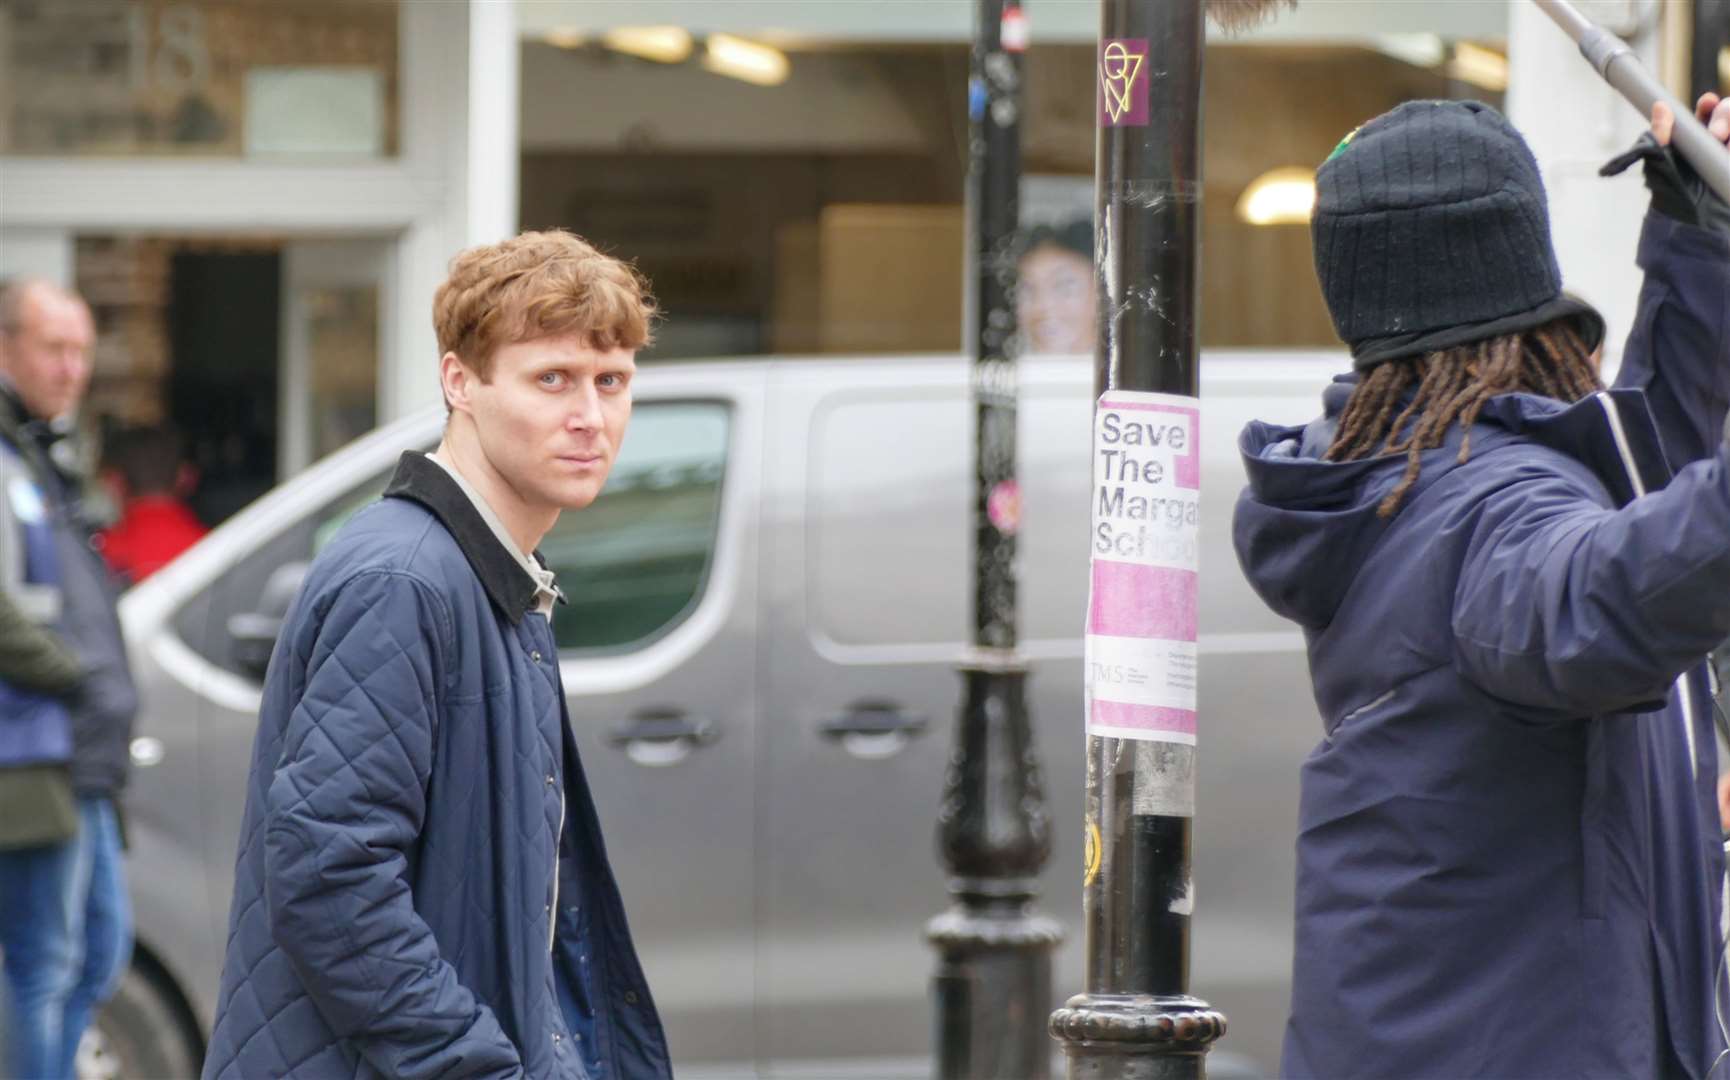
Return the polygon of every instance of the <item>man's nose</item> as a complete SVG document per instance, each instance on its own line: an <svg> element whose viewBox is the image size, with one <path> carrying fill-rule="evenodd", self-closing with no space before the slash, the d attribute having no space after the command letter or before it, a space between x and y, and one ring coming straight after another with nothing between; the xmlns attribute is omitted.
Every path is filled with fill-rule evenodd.
<svg viewBox="0 0 1730 1080"><path fill-rule="evenodd" d="M581 386L570 400L571 406L566 422L568 430L575 431L592 430L600 427L600 401L597 389L591 383Z"/></svg>

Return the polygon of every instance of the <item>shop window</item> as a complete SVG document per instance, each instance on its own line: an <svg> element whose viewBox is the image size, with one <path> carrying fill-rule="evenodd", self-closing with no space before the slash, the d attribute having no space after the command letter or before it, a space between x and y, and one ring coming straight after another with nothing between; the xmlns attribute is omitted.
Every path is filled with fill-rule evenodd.
<svg viewBox="0 0 1730 1080"><path fill-rule="evenodd" d="M788 45L785 80L765 86L722 77L702 63L701 41L657 62L632 56L597 35L549 34L522 47L522 218L525 227L564 226L631 257L651 279L668 317L658 332L655 356L705 358L758 354L956 354L964 343L968 47L964 42L831 40ZM1207 113L1196 177L1201 240L1199 341L1206 347L1309 347L1338 345L1313 270L1308 230L1300 221L1245 221L1237 207L1256 181L1279 169L1312 172L1347 131L1405 99L1467 96L1498 104L1507 61L1494 42L1453 42L1427 34L1421 51L1375 36L1366 23L1364 42L1210 44L1203 67ZM1054 41L1029 48L1022 113L1024 261L1023 352L1083 356L1093 351L1097 311L1090 286L1098 76L1094 44ZM575 103L606 100L605 110Z"/></svg>
<svg viewBox="0 0 1730 1080"><path fill-rule="evenodd" d="M276 0L270 4L208 0L11 0L0 5L0 151L11 155L92 156L194 155L261 158L372 159L397 153L398 40L396 0Z"/></svg>

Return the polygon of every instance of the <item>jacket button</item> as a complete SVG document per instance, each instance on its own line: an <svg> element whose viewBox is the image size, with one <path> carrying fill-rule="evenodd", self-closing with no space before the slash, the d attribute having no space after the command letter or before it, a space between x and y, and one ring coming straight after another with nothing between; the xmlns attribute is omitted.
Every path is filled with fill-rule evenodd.
<svg viewBox="0 0 1730 1080"><path fill-rule="evenodd" d="M562 1042L562 1036L556 1033L554 1033L552 1037L552 1041L556 1046Z"/></svg>
<svg viewBox="0 0 1730 1080"><path fill-rule="evenodd" d="M556 784L556 779L554 775L550 774L545 778L545 782L548 786L552 786Z"/></svg>
<svg viewBox="0 0 1730 1080"><path fill-rule="evenodd" d="M627 1004L634 1005L638 1004L638 995L633 991L626 991L624 995L624 999Z"/></svg>
<svg viewBox="0 0 1730 1080"><path fill-rule="evenodd" d="M531 657L534 662L538 663L542 661L542 654L538 649L531 652Z"/></svg>

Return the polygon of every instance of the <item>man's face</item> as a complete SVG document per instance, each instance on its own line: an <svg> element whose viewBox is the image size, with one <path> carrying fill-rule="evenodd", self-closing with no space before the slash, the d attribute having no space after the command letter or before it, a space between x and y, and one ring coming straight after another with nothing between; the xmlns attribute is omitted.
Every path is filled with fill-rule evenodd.
<svg viewBox="0 0 1730 1080"><path fill-rule="evenodd" d="M89 309L75 297L44 288L33 288L26 294L21 305L19 325L8 332L0 329L0 370L11 379L28 412L41 419L50 420L73 411L81 401L89 383L95 332Z"/></svg>
<svg viewBox="0 0 1730 1080"><path fill-rule="evenodd" d="M466 400L452 406L471 415L487 462L529 509L555 511L585 508L599 495L621 445L632 407L631 382L635 369L633 349L595 350L576 334L517 343L500 348L493 358L490 380L467 379Z"/></svg>

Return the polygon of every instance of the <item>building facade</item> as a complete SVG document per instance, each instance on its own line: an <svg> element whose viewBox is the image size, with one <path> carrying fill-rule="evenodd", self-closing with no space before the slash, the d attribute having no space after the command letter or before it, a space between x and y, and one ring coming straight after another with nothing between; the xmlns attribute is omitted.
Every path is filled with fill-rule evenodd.
<svg viewBox="0 0 1730 1080"><path fill-rule="evenodd" d="M39 274L80 287L95 306L103 336L85 427L168 422L181 429L206 480L204 514L214 520L371 426L438 401L429 299L454 251L528 227L569 227L640 262L667 312L652 359L751 354L953 352L962 341L968 43L973 5L966 0L884 5L668 0L643 27L643 5L609 0L79 0L0 0L0 274ZM1506 107L1530 135L1551 183L1566 278L1625 327L1635 283L1631 262L1602 256L1631 245L1641 191L1632 176L1607 190L1591 171L1641 127L1530 4L1413 5L1309 0L1242 40L1210 40L1205 99L1203 345L1281 348L1332 344L1301 223L1250 223L1243 204L1258 180L1282 169L1303 174L1360 121L1411 96L1478 97ZM1030 2L1024 215L1052 257L1028 267L1025 320L1088 319L1084 300L1094 129L1096 5ZM1658 8L1671 29L1686 22L1685 5L1603 1L1592 12L1624 29L1657 61L1666 24L1640 21ZM1082 350L1081 337L1053 335L1033 347ZM1557 100L1570 101L1570 122L1555 122Z"/></svg>

